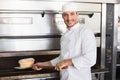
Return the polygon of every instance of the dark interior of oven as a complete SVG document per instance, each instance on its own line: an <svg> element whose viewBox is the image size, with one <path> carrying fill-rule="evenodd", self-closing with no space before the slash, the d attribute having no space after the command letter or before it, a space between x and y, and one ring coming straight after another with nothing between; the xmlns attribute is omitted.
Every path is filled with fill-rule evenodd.
<svg viewBox="0 0 120 80"><path fill-rule="evenodd" d="M35 59L35 62L41 61L45 61L50 60L58 56L58 54L54 54L56 55L36 55L24 56L20 56L6 57L1 57L0 60L0 76L11 76L15 75L13 76L19 75L34 74L39 74L48 73L57 72L57 71L50 69L48 70L44 69L40 71L34 71L32 68L19 70L20 69L14 69L14 67L19 66L18 61L19 60L25 58L31 58L31 57ZM30 52L25 52L28 53Z"/></svg>
<svg viewBox="0 0 120 80"><path fill-rule="evenodd" d="M58 54L50 54L52 55L48 54L49 55L36 55L24 56L20 56L6 57L0 57L0 76L11 76L15 75L13 76L19 75L34 74L40 74L47 73L58 72L52 69L47 69L49 70L44 69L40 71L34 71L32 68L20 70L16 69L14 69L14 67L19 66L18 61L19 60L25 58L31 58L31 57L35 59L35 62L43 61L47 61L52 59L60 55ZM96 69L100 68L100 48L97 48L97 60L96 65L92 67L92 69ZM32 52L25 52L23 52L27 54ZM35 53L34 51L33 53ZM5 52L4 54L6 54Z"/></svg>

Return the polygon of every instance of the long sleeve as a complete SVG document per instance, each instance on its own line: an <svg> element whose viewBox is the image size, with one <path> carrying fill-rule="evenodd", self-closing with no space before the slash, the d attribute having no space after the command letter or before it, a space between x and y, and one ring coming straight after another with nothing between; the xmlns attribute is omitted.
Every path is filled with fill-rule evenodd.
<svg viewBox="0 0 120 80"><path fill-rule="evenodd" d="M83 36L82 34L82 39L81 46L80 44L82 51L81 49L82 54L79 56L74 57L73 56L72 61L75 67L79 69L82 68L89 67L93 66L96 62L96 40L94 35L91 31L87 30L83 33L82 32Z"/></svg>
<svg viewBox="0 0 120 80"><path fill-rule="evenodd" d="M56 65L60 60L60 56L59 56L54 59L50 61L53 66L57 66Z"/></svg>

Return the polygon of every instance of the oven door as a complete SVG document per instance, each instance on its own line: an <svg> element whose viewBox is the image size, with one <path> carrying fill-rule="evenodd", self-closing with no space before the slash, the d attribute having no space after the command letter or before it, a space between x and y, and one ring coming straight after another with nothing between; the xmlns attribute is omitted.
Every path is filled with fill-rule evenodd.
<svg viewBox="0 0 120 80"><path fill-rule="evenodd" d="M11 51L26 51L43 50L54 50L59 49L60 34L58 30L56 28L54 24L53 17L54 14L45 14L44 18L43 16L42 18L41 14L0 14L0 52Z"/></svg>

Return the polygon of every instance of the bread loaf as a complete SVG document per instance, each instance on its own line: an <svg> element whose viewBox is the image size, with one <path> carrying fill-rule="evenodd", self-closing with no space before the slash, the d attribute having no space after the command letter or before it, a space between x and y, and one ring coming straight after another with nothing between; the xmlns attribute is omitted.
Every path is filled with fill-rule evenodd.
<svg viewBox="0 0 120 80"><path fill-rule="evenodd" d="M28 68L32 67L33 63L34 65L35 59L33 58L26 58L24 59L20 59L18 62L20 66L20 68Z"/></svg>

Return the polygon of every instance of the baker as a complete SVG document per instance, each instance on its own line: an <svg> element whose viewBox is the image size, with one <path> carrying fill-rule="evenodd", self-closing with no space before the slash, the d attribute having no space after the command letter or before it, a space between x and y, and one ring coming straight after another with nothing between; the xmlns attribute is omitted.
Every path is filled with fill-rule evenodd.
<svg viewBox="0 0 120 80"><path fill-rule="evenodd" d="M40 70L43 69L39 66L55 66L55 69L59 71L60 71L60 79L63 80L92 80L91 75L91 68L96 62L96 40L94 35L92 31L88 29L84 26L80 25L78 20L79 13L77 11L77 6L74 4L71 3L63 5L62 10L62 16L67 27L67 31L62 35L60 43L61 47L60 55L56 58L52 60L44 62L38 62L33 65L33 69L36 70Z"/></svg>

